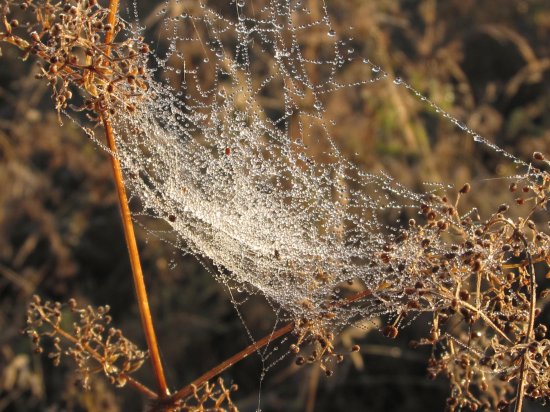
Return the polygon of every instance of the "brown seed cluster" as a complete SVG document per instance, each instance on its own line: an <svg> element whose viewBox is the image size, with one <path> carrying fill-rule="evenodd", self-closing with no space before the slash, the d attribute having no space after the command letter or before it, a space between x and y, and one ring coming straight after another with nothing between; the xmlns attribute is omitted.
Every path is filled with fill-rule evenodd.
<svg viewBox="0 0 550 412"><path fill-rule="evenodd" d="M426 223L422 225L412 222L407 233L407 239L399 247L419 251L404 262L401 254L392 253L393 246L380 255L377 264L388 265L396 275L386 279L386 286L375 294L380 298L395 303L400 302L397 319L383 329L384 336L395 337L399 322L415 312L431 312L433 317L430 335L417 342L411 342L411 346L428 345L433 347L428 369L430 379L442 373L451 381L451 395L448 399L448 410L504 410L524 396L544 402L550 401L550 342L545 324L537 324L537 298L546 296L548 290L537 288L536 272L547 273L550 260L550 237L540 229L533 219L546 216L550 191L550 174L537 171L534 175L511 185L514 191L520 188L525 197L515 213L525 211L522 218L514 218L508 205L500 205L494 214L484 221L475 216L461 216L458 210L458 201L451 203L447 197L432 197L422 210ZM471 191L469 184L459 191L459 197ZM399 279L408 279L410 285L406 286ZM420 248L410 247L411 242L419 244Z"/></svg>
<svg viewBox="0 0 550 412"><path fill-rule="evenodd" d="M232 394L238 390L238 385L233 384L227 388L221 376L213 383L207 381L199 387L193 385L193 394L187 398L175 404L163 405L161 399L157 405L153 405L153 410L166 411L166 410L182 412L238 412L238 409L231 399Z"/></svg>
<svg viewBox="0 0 550 412"><path fill-rule="evenodd" d="M296 355L295 364L299 366L317 363L328 378L333 375L333 368L335 364L341 363L344 359L344 354L337 352L334 347L334 334L327 328L322 326L322 322L308 320L302 319L296 323L295 332L297 339L290 347L290 351ZM357 351L360 349L353 347L352 351Z"/></svg>
<svg viewBox="0 0 550 412"><path fill-rule="evenodd" d="M79 308L75 300L71 299L67 304L48 301L43 302L36 294L29 306L27 314L27 326L24 332L31 338L35 348L35 352L40 353L44 352L44 340L50 340L53 348L48 354L55 366L59 365L62 357L66 356L72 359L75 363L84 388L89 388L90 375L97 373L102 373L107 377L111 384L121 387L127 383L128 375L140 368L147 356L146 352L140 350L131 342L122 335L121 331L110 326L111 322L108 306ZM63 329L71 317L76 317L71 330Z"/></svg>
<svg viewBox="0 0 550 412"><path fill-rule="evenodd" d="M107 34L111 34L113 39L122 36L126 29L126 24L119 18L113 28L107 21L109 11L94 0L63 0L57 3L41 0L26 0L21 2L11 1L5 2L2 11L3 31L0 35L0 39L16 45L24 50L25 56L36 55L39 59L39 72L36 77L45 79L52 87L55 106L58 112L65 110L73 97L73 89L85 92L85 103L77 107L71 106L76 110L85 110L93 112L95 116L103 116L114 113L118 110L133 112L139 99L143 96L147 89L145 64L149 49L142 39L137 39L132 36L119 41L105 42ZM27 18L25 24L10 18L11 9L18 6L23 10Z"/></svg>
<svg viewBox="0 0 550 412"><path fill-rule="evenodd" d="M543 402L550 402L550 343L546 325L538 323L539 308L536 301L550 294L550 290L537 286L536 273L547 273L550 262L550 236L537 228L545 223L550 195L550 174L536 170L535 174L515 182L513 186L524 194L522 205L502 205L484 221L475 212L460 214L459 199L473 190L470 185L463 185L453 202L446 196L430 196L420 209L422 219L412 221L374 256L370 264L385 274L377 290L367 291L326 305L333 314L354 304L358 311L387 307L386 313L393 313L392 321L380 330L388 339L397 337L400 325L420 313L432 313L430 334L419 341L411 342L411 346L430 345L433 349L428 365L429 377L433 379L440 374L449 378L452 392L448 399L447 410L503 410L525 396ZM296 323L297 340L289 349L296 354L296 365L318 363L329 377L332 373L331 365L345 359L334 349L334 338L329 319L320 315L307 320L303 319Z"/></svg>

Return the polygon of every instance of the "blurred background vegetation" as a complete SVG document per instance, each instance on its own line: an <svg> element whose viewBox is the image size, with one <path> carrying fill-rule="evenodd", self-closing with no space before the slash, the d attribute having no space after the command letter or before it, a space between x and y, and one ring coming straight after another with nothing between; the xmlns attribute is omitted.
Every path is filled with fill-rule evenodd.
<svg viewBox="0 0 550 412"><path fill-rule="evenodd" d="M3 45L0 70L0 411L118 411L141 410L143 403L130 389L115 390L100 378L95 378L88 393L75 386L75 377L68 360L55 369L46 357L33 354L30 342L18 333L24 326L25 308L34 293L63 302L74 296L80 304L111 305L115 324L130 338L145 347L130 279L130 272L108 157L69 119L60 127L45 85L34 79L35 66L21 60L18 50ZM392 75L404 77L416 89L497 145L527 161L535 150L550 155L550 3L546 0L504 0L499 2L414 0L331 0L327 2L334 27L341 38L354 37L349 45ZM506 177L515 173L511 163L471 139L401 87L385 81L360 89L337 93L325 102L328 117L335 120L334 138L344 154L371 171L384 170L409 187L421 191L423 182L438 181L458 185L470 181L474 189L466 202L483 212L510 198ZM261 390L262 411L443 411L448 388L444 379L425 379L426 354L405 345L426 327L419 319L393 342L382 337L373 324L370 333L349 328L341 337L342 347L362 343L362 353L349 357L330 379L314 368L297 368L288 358L267 374ZM250 343L225 290L194 260L144 232L137 231L158 334L170 385L176 389ZM262 365L258 357L252 356L223 375L241 387L234 398L243 411L256 410ZM245 306L243 316L257 338L270 329L273 316L270 308L254 301ZM348 64L342 76L354 79L366 76L364 64ZM319 36L312 35L308 44L313 54L319 45ZM318 0L306 0L312 13L319 12ZM141 12L144 17L157 5L150 3ZM148 365L140 372L146 378ZM543 410L528 404L528 410ZM541 316L550 317L547 309Z"/></svg>

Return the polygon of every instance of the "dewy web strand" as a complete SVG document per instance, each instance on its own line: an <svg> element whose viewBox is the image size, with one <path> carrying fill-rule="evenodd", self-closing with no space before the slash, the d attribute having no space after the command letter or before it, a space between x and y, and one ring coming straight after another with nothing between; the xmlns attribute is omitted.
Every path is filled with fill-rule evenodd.
<svg viewBox="0 0 550 412"><path fill-rule="evenodd" d="M239 0L222 6L210 1L191 5L177 1L166 2L144 20L147 28L136 34L159 39L151 45L157 50L149 56L150 75L147 96L139 101L133 112L117 111L112 120L119 139L119 156L125 171L130 192L140 201L135 216L149 216L165 223L158 233L165 233L183 250L213 263L217 279L237 291L263 295L292 319L318 317L325 312L327 303L339 299L341 288L354 280L367 289L376 290L385 280L386 274L372 262L399 233L399 224L392 228L385 223L391 213L427 202L425 195L412 192L384 174L366 173L343 157L331 138L330 123L324 118L323 95L348 87L363 87L390 77L384 70L365 59L368 75L353 84L339 79L340 68L356 57L353 50L343 47L332 27L326 9L317 20L311 21L308 10L298 2L275 0L251 3ZM390 311L383 303L366 307L345 306L333 309L335 315L325 322L337 330L359 315L363 318ZM322 57L304 57L300 43L305 33L314 30L323 38ZM405 87L467 133L513 160L517 160L488 142L427 100L400 78L393 82ZM405 242L401 251L403 264L418 254L419 245ZM313 142L327 149L320 153L311 153L307 142ZM404 286L409 280L404 272L400 280Z"/></svg>
<svg viewBox="0 0 550 412"><path fill-rule="evenodd" d="M364 265L364 257L379 249L385 240L377 216L388 209L402 207L404 203L417 204L420 197L394 184L388 177L362 173L340 156L329 136L316 95L317 90L340 87L333 78L341 59L335 43L333 60L319 61L315 65L330 67L331 77L325 84L312 84L308 78L296 39L288 4L272 2L262 10L266 18L247 18L237 4L237 21L232 21L209 9L201 17L185 14L162 21L160 29L172 34L164 56L157 56L159 71L179 73L177 67L185 66L181 84L176 87L152 79L149 86L154 98L140 103L135 115L115 119L118 130L135 130L135 135L125 135L121 147L122 159L128 170L132 191L140 194L144 213L164 218L180 236L182 248L210 258L219 269L218 278L226 283L229 279L243 289L253 287L296 316L305 316L309 310L334 295L338 285L354 277L367 281L369 285L380 282L378 274ZM288 129L289 118L300 111L297 100L304 100L308 94L313 95L314 106L304 111L299 133L304 135L307 122L316 124L330 148L329 160L321 165L308 157L303 135L291 136ZM264 88L275 81L283 85L282 116L270 119L257 102ZM259 83L251 74L251 54L258 52L249 49L253 37L262 46L262 64L275 64L273 73ZM187 68L183 50L187 44L209 45L212 49L197 68ZM214 67L213 78L208 90L201 84L200 70L209 71ZM291 38L290 46L282 47L281 27L288 28ZM220 49L231 39L237 44L234 50ZM178 34L180 27L194 29L189 33Z"/></svg>
<svg viewBox="0 0 550 412"><path fill-rule="evenodd" d="M403 299L403 291L416 285L420 271L431 269L422 257L425 249L415 228L409 228L397 217L423 207L442 208L429 194L443 187L435 184L428 193L415 193L382 172L368 174L343 156L331 136L334 125L326 116L324 104L328 95L350 88L363 88L379 82L394 82L388 87L404 87L470 136L523 167L520 161L484 139L398 78L394 78L369 60L358 57L350 46L339 39L331 24L326 8L316 17L299 2L275 0L247 2L240 0L228 4L167 1L140 22L137 18L129 37L153 39L147 59L146 93L132 97L131 90L112 104L124 105L126 110L113 110L111 120L118 139L118 158L122 163L136 221L146 220L145 227L185 252L193 254L210 269L216 279L228 287L237 311L250 295L262 295L273 310L276 322L314 320L311 324L320 334L336 333L348 325L396 312L393 302ZM435 231L423 233L433 254L446 255L451 247ZM341 75L346 65L359 59L365 68L364 77L352 83ZM306 55L301 43L312 31L323 40L317 55ZM285 354L259 352L265 372ZM351 290L372 292L374 299L344 303ZM436 308L444 298L435 297L431 304ZM84 128L94 140L93 129ZM244 324L251 341L255 339Z"/></svg>

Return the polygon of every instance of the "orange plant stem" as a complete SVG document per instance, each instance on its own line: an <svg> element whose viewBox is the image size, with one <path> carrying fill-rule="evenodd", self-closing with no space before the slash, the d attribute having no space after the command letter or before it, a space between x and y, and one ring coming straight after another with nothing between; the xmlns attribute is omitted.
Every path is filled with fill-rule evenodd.
<svg viewBox="0 0 550 412"><path fill-rule="evenodd" d="M257 341L247 347L216 366L195 380L190 384L184 387L175 393L173 395L170 400L172 402L185 398L193 393L193 387L199 387L214 377L218 375L238 362L244 359L269 343L285 335L293 330L295 326L294 322L291 322L272 333Z"/></svg>
<svg viewBox="0 0 550 412"><path fill-rule="evenodd" d="M116 15L118 11L119 0L109 0L109 14L107 18L107 23L111 25L111 29L106 33L104 41L106 45L110 46L114 38L114 33L116 21ZM110 47L108 47L105 54L110 55Z"/></svg>
<svg viewBox="0 0 550 412"><path fill-rule="evenodd" d="M193 387L198 387L202 385L207 381L220 374L224 371L266 345L275 340L293 331L295 327L295 323L291 322L276 330L276 331L265 336L224 361L208 371L188 385L179 390L172 395L168 402L173 403L188 396L193 393ZM335 307L340 307L348 305L370 296L373 292L367 289L346 298L334 304Z"/></svg>
<svg viewBox="0 0 550 412"><path fill-rule="evenodd" d="M121 167L119 162L115 155L117 151L112 127L108 119L103 116L103 122L109 147L112 152L111 161L119 202L122 218L124 233L129 254L136 295L138 303L141 320L155 375L159 397L163 397L168 396L169 392L164 374L151 314L136 240L124 185Z"/></svg>
<svg viewBox="0 0 550 412"><path fill-rule="evenodd" d="M112 153L111 157L111 161L118 197L126 243L128 249L136 295L142 324L153 367L159 397L165 397L169 395L169 391L164 374L151 314L136 240L122 174L121 165L116 157L117 149L114 134L111 123L107 116L102 113L102 118L108 145ZM118 0L110 0L108 22L111 26L111 30L105 35L105 43L109 45L113 39L114 28L116 23L116 15L118 8ZM107 54L108 56L110 51L108 48Z"/></svg>

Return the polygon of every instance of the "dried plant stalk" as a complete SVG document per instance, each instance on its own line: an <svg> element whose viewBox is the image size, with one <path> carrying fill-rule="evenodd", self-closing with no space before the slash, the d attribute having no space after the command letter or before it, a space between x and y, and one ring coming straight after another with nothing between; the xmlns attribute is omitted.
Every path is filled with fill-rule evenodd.
<svg viewBox="0 0 550 412"><path fill-rule="evenodd" d="M117 149L113 129L107 113L103 112L101 115L109 148L111 151L111 163L119 201L126 243L128 248L132 271L133 280L140 313L143 330L145 335L151 358L159 396L164 397L169 395L169 391L164 373L151 313L140 259L127 197L124 185L122 170L119 162L116 157ZM116 24L116 17L118 10L118 0L110 0L109 8L108 23L111 27L105 37L105 44L109 47L114 37L114 28ZM106 51L106 55L110 57L110 47Z"/></svg>

